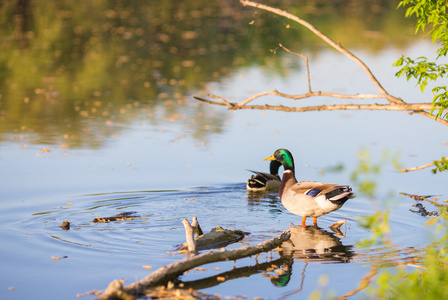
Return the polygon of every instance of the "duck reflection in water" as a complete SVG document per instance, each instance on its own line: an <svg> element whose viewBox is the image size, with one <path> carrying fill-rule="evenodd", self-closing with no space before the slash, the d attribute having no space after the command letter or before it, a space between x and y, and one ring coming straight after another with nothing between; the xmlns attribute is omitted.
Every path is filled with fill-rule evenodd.
<svg viewBox="0 0 448 300"><path fill-rule="evenodd" d="M352 249L353 245L343 245L340 236L345 237L339 229L333 228L334 232L330 232L316 226L303 227L301 225L292 227L288 230L291 235L290 239L282 244L280 254L283 261L280 272L276 273L280 275L270 277L271 282L278 287L285 286L289 283L292 273L292 267L295 262L305 262L302 272L300 291L302 287L305 275L305 271L307 264L311 262L334 263L348 263L355 254Z"/></svg>
<svg viewBox="0 0 448 300"><path fill-rule="evenodd" d="M343 245L339 236L344 237L342 233L337 229L332 229L335 233L313 226L309 226L305 228L301 226L295 226L287 230L291 233L290 239L282 244L279 258L249 266L245 266L237 268L208 277L192 281L183 280L178 278L174 282L179 288L181 283L183 289L193 288L197 290L209 288L223 283L217 279L225 277L226 281L239 278L248 277L254 275L273 271L273 266L275 266L275 275L270 275L270 280L274 285L279 287L286 286L290 280L292 275L293 263L305 262L301 272L301 280L300 287L292 293L299 293L302 288L305 276L306 267L308 263L313 262L340 263L347 263L354 255L351 245L347 246Z"/></svg>

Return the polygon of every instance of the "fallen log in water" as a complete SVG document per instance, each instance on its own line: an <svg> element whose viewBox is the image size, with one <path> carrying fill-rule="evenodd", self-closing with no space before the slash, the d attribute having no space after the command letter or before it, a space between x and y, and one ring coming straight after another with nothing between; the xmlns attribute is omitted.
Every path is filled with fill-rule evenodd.
<svg viewBox="0 0 448 300"><path fill-rule="evenodd" d="M263 252L267 252L276 248L289 239L290 234L286 231L278 236L255 246L248 246L233 250L228 251L223 248L218 252L209 252L197 255L191 256L185 259L160 268L144 278L134 283L127 286L122 285L123 281L119 280L115 280L111 282L102 295L98 299L104 300L109 299L136 299L133 297L143 296L147 290L160 286L165 285L192 268L214 262L223 261L235 260L258 254ZM185 219L183 222L185 226L187 234L187 240L190 243L195 240L191 237L195 229ZM189 247L190 250L195 248Z"/></svg>

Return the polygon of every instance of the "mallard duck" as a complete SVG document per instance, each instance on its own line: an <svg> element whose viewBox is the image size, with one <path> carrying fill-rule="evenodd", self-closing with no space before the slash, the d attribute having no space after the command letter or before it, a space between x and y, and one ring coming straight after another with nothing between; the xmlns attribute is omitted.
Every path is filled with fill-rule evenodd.
<svg viewBox="0 0 448 300"><path fill-rule="evenodd" d="M306 228L306 221L307 217L313 217L314 225L317 226L317 218L324 215L341 208L346 201L351 198L353 194L352 190L349 186L345 185L332 184L308 181L297 182L294 172L295 170L293 156L287 149L277 149L273 155L264 160L275 160L281 163L284 168L279 194L280 200L287 210L296 215L302 216L302 226Z"/></svg>
<svg viewBox="0 0 448 300"><path fill-rule="evenodd" d="M253 191L260 191L275 190L280 187L281 180L278 174L279 167L281 166L281 163L273 159L270 164L270 174L266 173L249 170L251 172L255 173L255 175L252 175L251 178L246 181L247 182L246 189Z"/></svg>

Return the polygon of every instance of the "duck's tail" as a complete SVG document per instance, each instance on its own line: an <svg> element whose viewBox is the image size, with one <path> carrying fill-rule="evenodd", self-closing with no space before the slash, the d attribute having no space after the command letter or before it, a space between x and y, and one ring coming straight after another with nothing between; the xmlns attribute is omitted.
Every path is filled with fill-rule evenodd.
<svg viewBox="0 0 448 300"><path fill-rule="evenodd" d="M335 204L340 205L344 204L349 199L354 197L352 190L349 186L342 186L339 185L332 187L331 190L327 190L326 195L328 200Z"/></svg>

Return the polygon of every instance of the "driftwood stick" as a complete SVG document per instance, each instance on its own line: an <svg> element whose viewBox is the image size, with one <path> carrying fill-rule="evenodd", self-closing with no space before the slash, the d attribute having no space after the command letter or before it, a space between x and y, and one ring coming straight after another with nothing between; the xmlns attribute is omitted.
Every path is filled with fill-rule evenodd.
<svg viewBox="0 0 448 300"><path fill-rule="evenodd" d="M194 215L193 220L191 225L194 229L194 231L198 236L203 235L203 232L197 220L197 217L195 216Z"/></svg>
<svg viewBox="0 0 448 300"><path fill-rule="evenodd" d="M196 249L196 243L194 237L195 228L191 225L190 224L187 219L183 219L183 221L182 222L185 228L186 240L188 250L191 254L195 254L197 252ZM196 226L197 224L197 218L196 220ZM194 223L195 219L193 222Z"/></svg>
<svg viewBox="0 0 448 300"><path fill-rule="evenodd" d="M258 254L262 252L266 252L276 248L289 239L290 235L288 232L284 232L278 236L255 246L250 246L228 251L225 250L220 252L210 252L194 256L178 262L173 263L167 266L164 266L155 271L150 275L137 282L125 287L120 285L116 285L118 288L117 293L121 293L125 292L130 295L137 295L142 293L145 289L165 284L180 275L184 272L198 266L219 261L223 261L234 260ZM108 294L104 293L98 298L102 300L111 299L118 295L113 293L112 286L110 290L108 287Z"/></svg>

